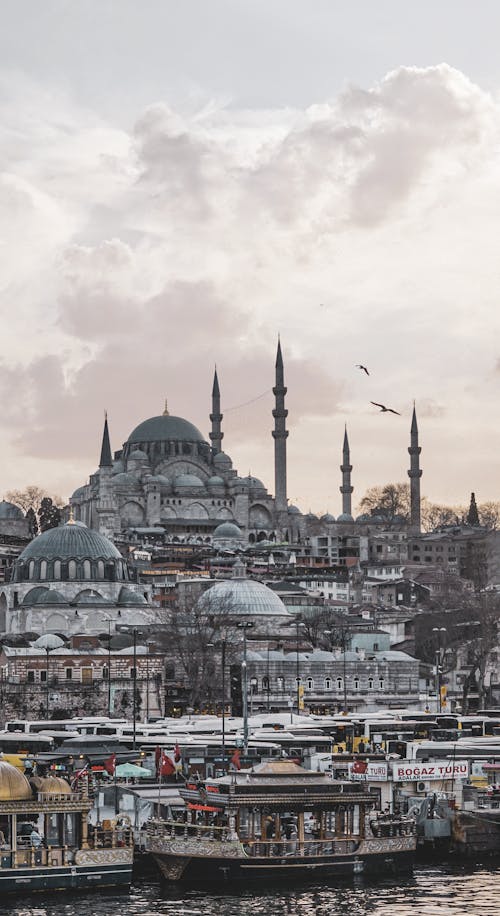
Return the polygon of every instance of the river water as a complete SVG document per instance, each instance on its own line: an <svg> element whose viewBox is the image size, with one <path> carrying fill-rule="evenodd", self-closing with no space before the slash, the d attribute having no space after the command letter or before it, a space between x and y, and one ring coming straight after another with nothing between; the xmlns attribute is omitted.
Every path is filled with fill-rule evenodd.
<svg viewBox="0 0 500 916"><path fill-rule="evenodd" d="M345 883L339 886L323 885L302 885L292 889L282 886L236 891L229 889L220 893L161 888L154 879L141 880L132 887L130 894L109 892L84 896L63 894L46 897L40 896L10 902L0 901L0 913L4 916L129 916L251 916L449 916L500 916L500 866L444 866L418 867L412 877L401 882L391 881Z"/></svg>

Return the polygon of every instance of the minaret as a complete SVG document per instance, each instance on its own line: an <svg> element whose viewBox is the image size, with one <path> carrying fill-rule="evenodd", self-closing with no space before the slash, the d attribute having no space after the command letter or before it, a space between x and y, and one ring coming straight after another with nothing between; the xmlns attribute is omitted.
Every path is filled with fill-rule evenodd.
<svg viewBox="0 0 500 916"><path fill-rule="evenodd" d="M418 430L415 407L414 405L412 418L411 431L411 443L408 452L410 456L410 470L408 470L408 475L410 479L410 529L412 534L420 534L421 530L421 512L420 489L420 480L422 473L420 466L419 458L421 450L418 443Z"/></svg>
<svg viewBox="0 0 500 916"><path fill-rule="evenodd" d="M212 452L214 455L222 452L222 445L223 433L221 427L223 416L220 410L220 393L217 372L215 367L212 394L212 412L210 415L210 419L212 426L209 435L212 445Z"/></svg>
<svg viewBox="0 0 500 916"><path fill-rule="evenodd" d="M342 484L339 489L342 495L342 514L347 515L352 515L351 508L351 497L353 490L351 483L351 478L352 466L350 463L350 450L346 426L343 445L343 462L340 468L342 475Z"/></svg>
<svg viewBox="0 0 500 916"><path fill-rule="evenodd" d="M273 390L275 397L275 408L272 413L275 421L274 428L272 435L275 441L274 451L275 455L275 503L277 512L287 512L287 474L286 451L286 441L288 434L286 427L286 419L288 412L285 408L285 397L287 390L284 384L284 369L280 341L278 340L277 356L275 366L275 386Z"/></svg>
<svg viewBox="0 0 500 916"><path fill-rule="evenodd" d="M106 412L103 433L99 466L99 487L97 507L98 525L98 530L108 538L112 538L114 534L114 510L112 484L112 475L113 465L109 434L108 421Z"/></svg>

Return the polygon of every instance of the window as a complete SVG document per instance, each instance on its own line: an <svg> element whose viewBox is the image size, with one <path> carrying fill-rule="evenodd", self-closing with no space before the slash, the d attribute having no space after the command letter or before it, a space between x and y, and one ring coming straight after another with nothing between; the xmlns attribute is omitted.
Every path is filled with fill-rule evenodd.
<svg viewBox="0 0 500 916"><path fill-rule="evenodd" d="M54 579L59 580L61 579L61 561L59 560L55 560L54 563Z"/></svg>
<svg viewBox="0 0 500 916"><path fill-rule="evenodd" d="M307 688L308 690L312 690L314 687L314 682L312 678L308 676L307 681Z"/></svg>
<svg viewBox="0 0 500 916"><path fill-rule="evenodd" d="M41 670L40 671L40 679L42 682L46 682L47 680L47 670L45 669Z"/></svg>
<svg viewBox="0 0 500 916"><path fill-rule="evenodd" d="M76 577L77 569L75 560L70 560L68 564L68 573L69 579L76 579Z"/></svg>
<svg viewBox="0 0 500 916"><path fill-rule="evenodd" d="M281 677L277 677L277 690L279 691L283 691L284 689L284 678L280 676Z"/></svg>
<svg viewBox="0 0 500 916"><path fill-rule="evenodd" d="M381 678L379 680L379 687L382 691L384 688L384 680L385 679Z"/></svg>
<svg viewBox="0 0 500 916"><path fill-rule="evenodd" d="M374 642L373 651L379 651L379 644Z"/></svg>
<svg viewBox="0 0 500 916"><path fill-rule="evenodd" d="M337 678L337 689L340 690L342 689L342 680L339 676L339 678Z"/></svg>
<svg viewBox="0 0 500 916"><path fill-rule="evenodd" d="M27 672L27 682L30 683L34 683L35 681L35 670L31 669L30 668Z"/></svg>
<svg viewBox="0 0 500 916"><path fill-rule="evenodd" d="M370 690L373 689L373 678L371 677L369 677L368 682L368 687Z"/></svg>
<svg viewBox="0 0 500 916"><path fill-rule="evenodd" d="M40 564L40 579L44 580L45 579L47 578L47 562L46 560L42 560Z"/></svg>
<svg viewBox="0 0 500 916"><path fill-rule="evenodd" d="M131 667L130 670L130 678L132 679L136 678L137 674L137 669L133 667Z"/></svg>
<svg viewBox="0 0 500 916"><path fill-rule="evenodd" d="M65 671L65 677L68 681L73 679L73 669L71 668L66 668Z"/></svg>
<svg viewBox="0 0 500 916"><path fill-rule="evenodd" d="M356 677L354 679L354 689L359 689L359 679L360 678Z"/></svg>
<svg viewBox="0 0 500 916"><path fill-rule="evenodd" d="M331 678L327 677L325 680L325 690L331 690L332 685Z"/></svg>

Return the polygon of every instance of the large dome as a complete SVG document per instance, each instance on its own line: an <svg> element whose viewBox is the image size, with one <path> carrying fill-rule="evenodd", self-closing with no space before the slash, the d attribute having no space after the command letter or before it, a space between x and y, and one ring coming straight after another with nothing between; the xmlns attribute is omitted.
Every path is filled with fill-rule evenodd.
<svg viewBox="0 0 500 916"><path fill-rule="evenodd" d="M204 438L199 430L191 423L183 418L167 415L162 415L147 419L138 425L132 432L127 440L129 444L138 443L171 441L204 442Z"/></svg>
<svg viewBox="0 0 500 916"><path fill-rule="evenodd" d="M24 515L21 509L16 505L3 499L0 503L0 519L20 520L24 519Z"/></svg>
<svg viewBox="0 0 500 916"><path fill-rule="evenodd" d="M277 594L260 582L237 576L230 579L219 582L203 593L198 602L198 607L207 614L215 614L219 613L231 616L277 616L284 617L289 616L289 612Z"/></svg>
<svg viewBox="0 0 500 916"><path fill-rule="evenodd" d="M31 788L27 779L18 769L5 761L0 760L0 801L18 801L31 800L33 796Z"/></svg>
<svg viewBox="0 0 500 916"><path fill-rule="evenodd" d="M121 555L113 543L103 535L86 527L82 522L71 522L46 531L34 538L19 556L18 561L33 559L122 559Z"/></svg>

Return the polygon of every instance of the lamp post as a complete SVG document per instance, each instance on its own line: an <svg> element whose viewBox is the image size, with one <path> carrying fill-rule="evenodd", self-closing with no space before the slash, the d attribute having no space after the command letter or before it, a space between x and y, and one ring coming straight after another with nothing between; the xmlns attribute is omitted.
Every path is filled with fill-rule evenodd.
<svg viewBox="0 0 500 916"><path fill-rule="evenodd" d="M224 635L220 642L221 648L222 684L222 770L224 775L226 772L226 751L225 728L225 714L226 692L225 672L226 670L226 653L227 639ZM207 643L207 648L215 647L215 643Z"/></svg>
<svg viewBox="0 0 500 916"><path fill-rule="evenodd" d="M348 626L342 621L341 630L341 645L343 653L343 715L347 715L348 710L347 707L347 696L346 665L346 649ZM332 636L335 631L329 630L325 630L324 633L328 636Z"/></svg>
<svg viewBox="0 0 500 916"><path fill-rule="evenodd" d="M137 631L134 627L133 634L133 667L132 671L133 693L133 750L136 750L136 730L137 708L137 699L136 695L137 675Z"/></svg>
<svg viewBox="0 0 500 916"><path fill-rule="evenodd" d="M46 646L46 718L48 721L49 715L49 654L50 650L49 646Z"/></svg>
<svg viewBox="0 0 500 916"><path fill-rule="evenodd" d="M436 634L437 644L435 652L436 680L436 708L441 714L442 710L441 685L441 670L443 658L441 650L442 646L441 645L442 634L447 632L445 627L433 627L432 632Z"/></svg>
<svg viewBox="0 0 500 916"><path fill-rule="evenodd" d="M247 658L247 630L253 627L253 622L248 621L237 624L237 628L243 629L243 660L242 664L243 682L243 737L244 745L243 744L244 757L248 752L248 681Z"/></svg>
<svg viewBox="0 0 500 916"><path fill-rule="evenodd" d="M300 680L300 667L299 644L299 628L303 625L300 617L297 617L295 621L296 631L296 696L297 714L299 717L301 710L301 697L303 693L300 688L301 687Z"/></svg>

